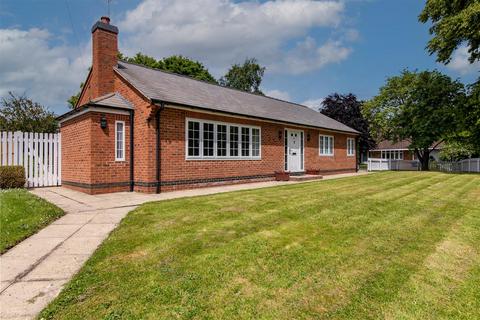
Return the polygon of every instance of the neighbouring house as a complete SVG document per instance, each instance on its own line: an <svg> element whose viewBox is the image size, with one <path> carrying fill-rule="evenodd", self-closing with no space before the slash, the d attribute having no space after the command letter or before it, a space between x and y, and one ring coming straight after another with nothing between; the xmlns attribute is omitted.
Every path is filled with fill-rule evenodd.
<svg viewBox="0 0 480 320"><path fill-rule="evenodd" d="M413 150L409 149L411 143L407 140L403 140L396 143L388 140L383 141L379 142L376 148L369 151L369 158L376 158L398 160L416 160L416 156ZM439 155L443 145L442 143L437 145L430 148L430 159L432 160L439 161Z"/></svg>
<svg viewBox="0 0 480 320"><path fill-rule="evenodd" d="M298 175L310 170L322 174L356 172L356 139L358 132L305 106L272 98L231 89L181 76L118 60L117 27L111 25L109 17L103 17L92 26L93 63L76 107L71 111L59 117L62 137L62 185L74 189L93 194L122 191L135 191L151 193L221 184L269 180L274 179L276 171L287 171Z"/></svg>

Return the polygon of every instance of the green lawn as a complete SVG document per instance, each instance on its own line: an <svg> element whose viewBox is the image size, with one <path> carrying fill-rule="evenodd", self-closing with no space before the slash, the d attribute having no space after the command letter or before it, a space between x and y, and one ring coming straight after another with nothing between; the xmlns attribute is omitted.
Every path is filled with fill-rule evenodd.
<svg viewBox="0 0 480 320"><path fill-rule="evenodd" d="M42 313L40 317L60 319L393 319L480 319L480 175L460 175L423 172L386 172L357 177L145 204L129 214L64 290Z"/></svg>
<svg viewBox="0 0 480 320"><path fill-rule="evenodd" d="M0 190L0 253L4 252L22 240L33 234L53 221L64 214L62 210L46 201L35 196L23 189L12 189L8 190Z"/></svg>

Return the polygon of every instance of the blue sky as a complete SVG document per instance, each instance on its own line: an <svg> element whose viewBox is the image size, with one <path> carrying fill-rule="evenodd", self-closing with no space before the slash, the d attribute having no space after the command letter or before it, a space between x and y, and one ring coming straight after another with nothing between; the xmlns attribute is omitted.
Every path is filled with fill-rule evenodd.
<svg viewBox="0 0 480 320"><path fill-rule="evenodd" d="M424 49L429 37L427 25L420 24L416 19L425 2L416 0L367 0L321 1L299 0L248 2L220 0L174 1L170 0L111 0L111 22L120 28L120 50L130 56L139 51L159 58L173 54L182 54L203 62L216 77L221 76L232 63L241 62L247 57L256 57L267 68L262 88L269 95L315 106L327 95L334 92L346 93L351 92L366 100L375 95L387 77L396 75L404 69L437 69L466 83L473 82L478 76L479 64L470 65L466 60L464 47L457 50L449 67L438 64ZM106 0L2 0L0 6L0 96L10 91L24 93L58 113L67 111L66 99L77 90L79 83L85 78L91 58L90 28L99 17L107 12Z"/></svg>

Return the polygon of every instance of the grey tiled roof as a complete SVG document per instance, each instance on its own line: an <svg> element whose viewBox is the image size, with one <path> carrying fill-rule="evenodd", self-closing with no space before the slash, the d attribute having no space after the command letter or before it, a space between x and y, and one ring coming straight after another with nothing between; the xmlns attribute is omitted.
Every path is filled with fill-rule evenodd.
<svg viewBox="0 0 480 320"><path fill-rule="evenodd" d="M380 141L375 149L370 151L382 150L386 150L405 149L403 150L409 149L411 142L408 140L402 140L395 143L393 141L387 140L383 140L381 141ZM443 141L439 143L435 143L429 148L442 149L444 145Z"/></svg>
<svg viewBox="0 0 480 320"><path fill-rule="evenodd" d="M110 93L92 100L87 103L91 105L101 106L105 106L121 108L126 109L134 109L133 105L117 92L113 93Z"/></svg>
<svg viewBox="0 0 480 320"><path fill-rule="evenodd" d="M264 119L279 121L294 124L303 125L346 132L357 133L355 130L343 124L305 106L272 98L223 87L187 77L149 68L135 64L119 61L116 71L131 84L151 100L183 105L215 111Z"/></svg>

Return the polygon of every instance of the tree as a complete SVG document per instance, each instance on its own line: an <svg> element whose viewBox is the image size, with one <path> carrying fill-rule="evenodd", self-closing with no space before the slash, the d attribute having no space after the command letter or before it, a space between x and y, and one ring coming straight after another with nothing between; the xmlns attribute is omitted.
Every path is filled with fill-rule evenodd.
<svg viewBox="0 0 480 320"><path fill-rule="evenodd" d="M195 79L205 81L212 83L217 83L216 79L210 74L208 70L203 64L199 62L180 55L174 55L157 61L155 58L145 55L141 53L137 53L134 57L130 58L119 53L119 58L125 61L140 64L152 68L167 71L178 74L188 76Z"/></svg>
<svg viewBox="0 0 480 320"><path fill-rule="evenodd" d="M467 139L469 143L473 148L476 155L480 155L480 79L478 79L476 83L473 84L468 87L468 101L466 111L464 130L466 131L467 135Z"/></svg>
<svg viewBox="0 0 480 320"><path fill-rule="evenodd" d="M195 79L217 84L216 80L209 72L203 64L197 61L178 55L171 56L157 61L156 59L150 56L138 53L133 57L128 57L119 52L118 58L124 61L139 64L148 67L174 73L191 77ZM70 97L67 101L70 107L74 108L80 96L84 83L80 84L80 92Z"/></svg>
<svg viewBox="0 0 480 320"><path fill-rule="evenodd" d="M450 141L445 144L440 152L440 159L444 161L456 161L472 157L475 154L475 150L473 146L467 142L463 141Z"/></svg>
<svg viewBox="0 0 480 320"><path fill-rule="evenodd" d="M389 139L395 142L406 139L410 141L410 147L421 162L422 170L428 170L430 147L435 148L439 143L456 135L461 125L462 111L465 100L465 92L463 84L437 71L429 71L417 72L403 71L402 74L388 79L386 85L381 88L379 94L366 103L361 111L370 123L371 132L375 138Z"/></svg>
<svg viewBox="0 0 480 320"><path fill-rule="evenodd" d="M244 65L234 64L228 71L220 80L220 84L226 87L234 88L240 90L244 91L264 95L260 89L260 85L264 74L265 68L260 66L255 58L247 58L243 64Z"/></svg>
<svg viewBox="0 0 480 320"><path fill-rule="evenodd" d="M466 42L470 56L468 60L472 63L480 58L480 1L476 0L427 0L424 8L419 17L420 22L425 23L431 20L430 34L434 36L428 43L427 48L430 54L437 53L437 62L449 63L453 52L461 45Z"/></svg>
<svg viewBox="0 0 480 320"><path fill-rule="evenodd" d="M363 102L357 100L357 98L354 94L350 93L346 95L335 93L326 97L322 103L322 106L319 111L323 114L344 124L360 132L360 135L358 141L359 148L361 153L367 152L368 150L373 149L376 145L375 141L370 134L368 121L364 117L361 112L362 104Z"/></svg>
<svg viewBox="0 0 480 320"><path fill-rule="evenodd" d="M80 97L81 93L82 90L85 83L83 82L81 82L80 87L80 91L76 94L71 96L67 101L71 109L74 109Z"/></svg>
<svg viewBox="0 0 480 320"><path fill-rule="evenodd" d="M52 133L57 132L58 125L57 123L55 114L51 112L45 107L31 100L24 96L18 96L11 92L9 92L7 97L2 98L0 112L0 131L12 131L35 132L41 132Z"/></svg>

